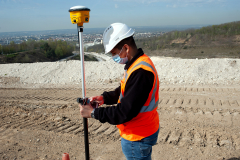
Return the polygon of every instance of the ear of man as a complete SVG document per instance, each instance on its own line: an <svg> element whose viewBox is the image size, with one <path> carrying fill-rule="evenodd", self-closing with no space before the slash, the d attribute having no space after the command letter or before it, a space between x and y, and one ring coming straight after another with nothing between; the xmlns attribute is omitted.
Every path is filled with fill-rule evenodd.
<svg viewBox="0 0 240 160"><path fill-rule="evenodd" d="M129 37L124 39L117 44L114 48L116 48L120 50L121 50L124 45L126 44L130 47L135 49L136 48L137 48L136 44L134 40L133 36L131 36Z"/></svg>

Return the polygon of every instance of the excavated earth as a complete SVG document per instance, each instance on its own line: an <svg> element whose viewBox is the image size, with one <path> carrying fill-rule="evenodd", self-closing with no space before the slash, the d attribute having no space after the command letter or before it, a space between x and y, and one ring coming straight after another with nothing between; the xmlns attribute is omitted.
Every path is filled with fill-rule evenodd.
<svg viewBox="0 0 240 160"><path fill-rule="evenodd" d="M153 148L152 160L235 160L240 159L240 91L239 60L160 60L154 61L157 68L161 84L159 92L160 98L158 109L160 124L160 131L157 143ZM62 159L62 154L66 152L70 154L70 160L81 160L85 159L85 151L83 127L83 120L80 115L79 109L76 99L82 96L82 91L78 73L80 65L75 62L68 62L25 64L17 64L1 65L0 76L0 160L45 160ZM121 139L116 127L107 123L103 124L96 120L92 119L88 119L90 158L92 160L124 160L125 158L121 149ZM120 67L110 62L86 63L86 97L99 95L105 91L109 91L115 89L118 85L123 72L123 66Z"/></svg>
<svg viewBox="0 0 240 160"><path fill-rule="evenodd" d="M240 159L240 153L240 88L232 87L223 88L217 87L160 87L160 99L158 109L161 127L157 144L153 148L153 154L152 156L154 160L167 159L180 159L184 160L189 159ZM62 154L66 152L70 154L70 159L85 159L84 144L83 123L76 100L81 94L81 89L65 88L41 88L35 89L27 88L0 88L0 159L7 159L11 160L16 159L32 160L43 159L61 159ZM120 139L117 128L107 123L103 124L93 119L88 119L90 155L92 160L125 159L121 150ZM111 90L114 88L88 88L86 94L90 96L101 94L105 90Z"/></svg>

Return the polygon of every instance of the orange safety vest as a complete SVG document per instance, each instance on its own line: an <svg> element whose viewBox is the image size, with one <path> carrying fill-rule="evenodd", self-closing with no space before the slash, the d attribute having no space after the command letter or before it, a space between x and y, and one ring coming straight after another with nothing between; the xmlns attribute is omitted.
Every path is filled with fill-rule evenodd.
<svg viewBox="0 0 240 160"><path fill-rule="evenodd" d="M157 72L153 63L149 57L144 54L138 58L128 69L129 70L125 71L123 79L121 81L121 91L118 103L121 103L121 100L124 96L125 86L130 75L136 70L140 68L152 72L154 75L154 81L153 86L150 92L147 100L144 105L141 109L139 114L131 120L122 124L116 126L119 128L120 136L125 139L131 141L137 141L149 136L155 133L159 128L159 116L157 110L159 98L159 81Z"/></svg>

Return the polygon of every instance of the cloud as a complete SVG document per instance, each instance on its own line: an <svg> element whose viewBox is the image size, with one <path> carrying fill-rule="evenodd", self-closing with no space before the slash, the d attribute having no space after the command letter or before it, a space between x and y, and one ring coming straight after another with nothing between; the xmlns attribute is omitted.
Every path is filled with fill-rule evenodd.
<svg viewBox="0 0 240 160"><path fill-rule="evenodd" d="M158 0L115 0L113 1L124 2L131 2L144 3L151 3L160 1Z"/></svg>
<svg viewBox="0 0 240 160"><path fill-rule="evenodd" d="M169 4L167 5L166 6L166 7L171 8L175 8L179 7L175 4Z"/></svg>
<svg viewBox="0 0 240 160"><path fill-rule="evenodd" d="M1 2L19 2L17 1L23 2L20 0L1 0Z"/></svg>
<svg viewBox="0 0 240 160"><path fill-rule="evenodd" d="M115 4L115 8L118 8L118 6L119 5Z"/></svg>
<svg viewBox="0 0 240 160"><path fill-rule="evenodd" d="M18 3L18 2L23 3L23 0L1 0L1 3L7 3L11 2Z"/></svg>
<svg viewBox="0 0 240 160"><path fill-rule="evenodd" d="M147 4L154 3L167 3L169 7L170 6L174 7L179 6L187 6L191 5L195 6L198 5L202 5L212 3L217 4L215 3L220 4L226 2L226 0L114 0L112 1L125 2L130 2L145 3L149 3Z"/></svg>
<svg viewBox="0 0 240 160"><path fill-rule="evenodd" d="M37 8L35 7L27 7L22 9L26 10L33 10Z"/></svg>

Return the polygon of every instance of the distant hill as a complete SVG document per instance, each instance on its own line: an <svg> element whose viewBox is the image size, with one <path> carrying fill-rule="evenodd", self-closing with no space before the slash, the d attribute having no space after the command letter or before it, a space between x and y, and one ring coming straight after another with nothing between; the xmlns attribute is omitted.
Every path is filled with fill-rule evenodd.
<svg viewBox="0 0 240 160"><path fill-rule="evenodd" d="M138 39L137 42L140 47L142 47L146 48L150 50L157 50L161 48L167 48L171 47L169 45L173 46L178 44L180 47L187 46L209 46L228 45L232 45L236 44L235 36L240 35L240 20L239 22L235 22L227 23L219 25L215 25L199 28L201 29L189 29L182 31L177 31L179 30L169 32L163 35L163 36L147 38L142 39Z"/></svg>
<svg viewBox="0 0 240 160"><path fill-rule="evenodd" d="M177 30L168 32L161 36L156 37L144 38L135 39L138 47L143 49L148 55L153 56L165 56L169 57L190 58L240 58L240 21L234 22L217 25L213 25L204 27L197 29L189 29L181 31ZM87 51L103 52L104 49L102 45L98 45L89 47Z"/></svg>
<svg viewBox="0 0 240 160"><path fill-rule="evenodd" d="M185 58L240 58L240 21L234 22L217 25L215 25L199 28L201 29L190 29L183 31L172 31L167 33L162 36L142 39L137 39L136 41L137 45L145 50L149 55L156 56L165 56Z"/></svg>

